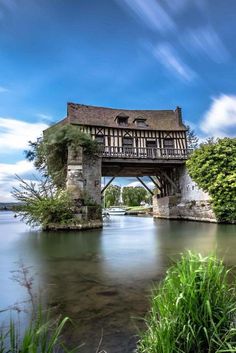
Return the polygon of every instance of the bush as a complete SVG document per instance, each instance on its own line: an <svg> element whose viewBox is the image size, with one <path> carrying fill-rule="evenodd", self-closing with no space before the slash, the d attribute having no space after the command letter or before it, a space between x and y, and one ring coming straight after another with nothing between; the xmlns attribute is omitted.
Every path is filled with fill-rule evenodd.
<svg viewBox="0 0 236 353"><path fill-rule="evenodd" d="M13 195L21 204L16 211L20 216L22 220L26 221L26 223L33 226L37 225L41 225L44 227L51 223L67 224L75 221L75 204L70 195L67 191L55 188L51 182L47 179L36 182L30 182L28 183L19 177L16 178L20 181L19 188L13 188Z"/></svg>
<svg viewBox="0 0 236 353"><path fill-rule="evenodd" d="M146 320L147 326L147 330L142 336L138 346L139 353L205 353L236 352L236 324L235 320L236 308L236 304L235 289L227 283L228 272L221 261L219 261L213 256L203 258L201 255L196 255L189 252L182 256L181 260L168 270L166 277L159 288L154 289L151 302L151 310Z"/></svg>
<svg viewBox="0 0 236 353"><path fill-rule="evenodd" d="M236 222L236 142L236 138L225 138L223 139L219 139L215 141L211 140L201 145L199 149L195 150L187 162L188 171L193 180L205 191L208 192L212 200L213 209L218 220L224 222Z"/></svg>

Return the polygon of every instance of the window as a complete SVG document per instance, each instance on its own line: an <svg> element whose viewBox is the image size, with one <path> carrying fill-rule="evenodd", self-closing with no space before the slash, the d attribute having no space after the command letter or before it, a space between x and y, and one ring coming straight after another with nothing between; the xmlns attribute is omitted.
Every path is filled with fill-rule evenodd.
<svg viewBox="0 0 236 353"><path fill-rule="evenodd" d="M127 126L128 124L128 119L129 117L122 113L121 113L114 119L116 120L118 125L123 126Z"/></svg>
<svg viewBox="0 0 236 353"><path fill-rule="evenodd" d="M133 138L129 137L124 137L123 140L123 147L133 147Z"/></svg>
<svg viewBox="0 0 236 353"><path fill-rule="evenodd" d="M95 140L96 140L98 144L103 145L105 144L105 140L103 135L97 135L95 136Z"/></svg>
<svg viewBox="0 0 236 353"><path fill-rule="evenodd" d="M147 127L146 121L147 120L142 118L138 118L134 120L134 121L136 125L136 126L141 127Z"/></svg>
<svg viewBox="0 0 236 353"><path fill-rule="evenodd" d="M164 138L163 144L164 148L174 149L174 139L170 138L166 138L165 140Z"/></svg>
<svg viewBox="0 0 236 353"><path fill-rule="evenodd" d="M156 148L156 140L154 139L151 140L151 139L147 140L146 141L146 147L149 148Z"/></svg>
<svg viewBox="0 0 236 353"><path fill-rule="evenodd" d="M127 126L128 122L128 118L126 117L118 117L117 121L118 123L118 125L123 126Z"/></svg>

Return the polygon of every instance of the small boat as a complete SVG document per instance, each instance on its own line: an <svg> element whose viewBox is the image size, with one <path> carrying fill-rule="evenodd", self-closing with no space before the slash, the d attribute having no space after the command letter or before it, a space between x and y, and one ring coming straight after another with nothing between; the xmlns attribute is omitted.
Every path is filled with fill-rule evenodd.
<svg viewBox="0 0 236 353"><path fill-rule="evenodd" d="M112 207L107 209L106 210L106 211L108 214L113 216L114 215L124 215L126 214L126 210L124 208L118 207Z"/></svg>

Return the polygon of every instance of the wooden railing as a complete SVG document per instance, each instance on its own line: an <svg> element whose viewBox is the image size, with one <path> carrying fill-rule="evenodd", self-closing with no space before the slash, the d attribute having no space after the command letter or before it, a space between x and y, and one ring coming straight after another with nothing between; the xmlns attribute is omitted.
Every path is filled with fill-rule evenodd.
<svg viewBox="0 0 236 353"><path fill-rule="evenodd" d="M190 154L191 150L185 149L160 148L144 148L124 147L105 146L101 147L101 156L107 158L124 158L147 159L187 159L189 154Z"/></svg>

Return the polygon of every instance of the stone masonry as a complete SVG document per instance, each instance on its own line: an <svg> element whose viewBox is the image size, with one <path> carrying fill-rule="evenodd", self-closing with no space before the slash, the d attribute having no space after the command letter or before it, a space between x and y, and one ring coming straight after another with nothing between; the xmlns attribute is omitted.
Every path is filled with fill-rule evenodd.
<svg viewBox="0 0 236 353"><path fill-rule="evenodd" d="M182 219L200 221L213 222L217 222L216 218L210 204L210 199L209 195L199 188L196 183L192 180L187 171L185 166L179 167L179 183L180 193L176 195L159 198L155 195L153 198L153 211L154 217L160 218L175 219Z"/></svg>

